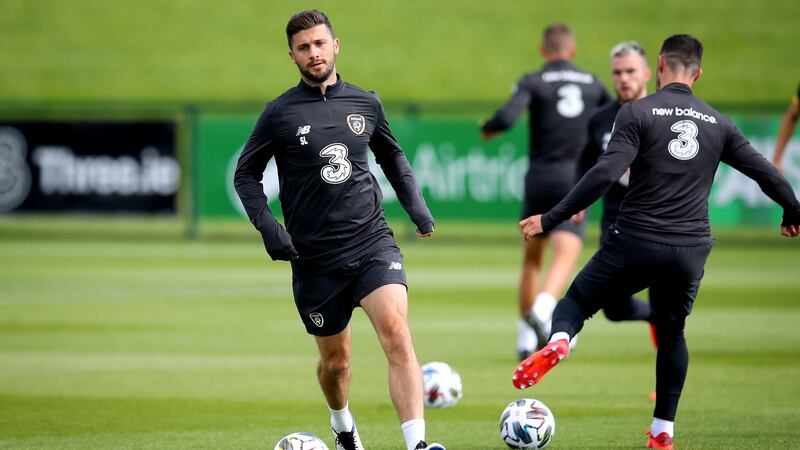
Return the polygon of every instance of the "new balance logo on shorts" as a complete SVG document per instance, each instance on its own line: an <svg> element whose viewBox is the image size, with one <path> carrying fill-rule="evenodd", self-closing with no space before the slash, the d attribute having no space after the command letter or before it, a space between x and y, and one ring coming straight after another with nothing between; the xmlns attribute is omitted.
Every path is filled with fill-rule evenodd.
<svg viewBox="0 0 800 450"><path fill-rule="evenodd" d="M388 268L388 270L402 270L402 264L398 262L391 262Z"/></svg>

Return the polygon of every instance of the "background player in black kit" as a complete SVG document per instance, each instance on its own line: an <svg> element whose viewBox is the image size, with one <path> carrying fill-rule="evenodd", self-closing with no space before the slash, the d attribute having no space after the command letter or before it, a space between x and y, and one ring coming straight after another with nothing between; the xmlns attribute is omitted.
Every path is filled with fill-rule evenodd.
<svg viewBox="0 0 800 450"><path fill-rule="evenodd" d="M389 363L389 389L409 449L445 449L441 444L425 444L422 398L422 377L408 328L406 279L401 256L382 212L380 188L368 168L368 152L370 148L416 227L418 236L427 237L433 233L433 219L420 192L406 158L389 129L381 102L374 94L340 80L334 63L340 47L327 17L319 11L309 9L292 17L286 28L290 57L301 73L301 82L266 106L240 156L235 175L235 187L255 228L261 233L266 250L273 260L291 260L295 303L308 333L314 335L321 355L316 374L331 411L331 422L337 450L364 449L348 405L351 352L350 317L355 306L362 307L372 322ZM269 159L275 157L279 176L281 205L286 225L285 230L271 214L260 181Z"/></svg>
<svg viewBox="0 0 800 450"><path fill-rule="evenodd" d="M545 29L540 51L546 63L540 71L524 75L515 85L512 98L480 127L484 137L489 139L511 127L526 107L529 114L529 167L525 179L524 203L521 217L543 213L559 202L575 183L578 160L586 139L586 127L589 118L596 107L611 100L610 95L595 76L578 68L571 61L577 51L572 31L565 24L552 24ZM549 331L551 315L557 299L573 273L576 262L581 250L584 225L567 222L524 243L524 256L518 298L520 316L516 349L520 359L527 357L531 351L544 345ZM542 270L544 251L549 239L553 249L553 256L550 268L540 287L536 284Z"/></svg>
<svg viewBox="0 0 800 450"><path fill-rule="evenodd" d="M800 234L800 205L789 184L767 160L754 149L730 120L692 95L691 87L701 74L702 43L690 35L675 35L664 41L658 60L656 94L623 105L616 119L610 143L600 160L559 204L545 214L533 216L519 223L526 238L552 228L595 201L630 167L630 185L613 230L604 244L581 271L554 312L552 334L548 344L518 366L512 378L515 387L523 389L536 383L569 352L569 340L582 329L584 322L608 302L624 298L649 286L659 343L656 366L656 404L647 447L672 448L675 416L688 365L688 352L683 331L699 287L706 259L713 244L708 221L708 199L713 178L721 160L756 181L764 193L785 209L780 233L791 238Z"/></svg>
<svg viewBox="0 0 800 450"><path fill-rule="evenodd" d="M782 158L787 145L793 134L800 115L800 85L798 89L793 97L789 106L783 116L776 141L776 145L772 161L778 170L783 174Z"/></svg>
<svg viewBox="0 0 800 450"><path fill-rule="evenodd" d="M583 175L594 165L605 150L609 142L615 117L624 103L643 98L647 95L647 85L651 77L644 49L637 41L625 41L613 47L610 53L613 86L617 99L598 108L589 120L588 133L588 141L581 156L580 171ZM628 189L629 173L627 172L612 185L603 196L603 208L600 229L600 244L604 241L610 228L615 222L623 199ZM651 308L649 303L631 296L628 301L615 302L604 307L603 311L607 318L613 321L636 320L651 321Z"/></svg>

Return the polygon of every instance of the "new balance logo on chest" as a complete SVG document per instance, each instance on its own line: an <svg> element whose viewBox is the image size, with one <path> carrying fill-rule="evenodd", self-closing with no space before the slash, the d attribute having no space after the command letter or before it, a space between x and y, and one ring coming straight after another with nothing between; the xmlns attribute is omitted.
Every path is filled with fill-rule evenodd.
<svg viewBox="0 0 800 450"><path fill-rule="evenodd" d="M391 262L388 268L388 270L402 270L402 264L399 262Z"/></svg>
<svg viewBox="0 0 800 450"><path fill-rule="evenodd" d="M295 136L300 136L300 145L303 146L308 145L308 142L306 136L310 131L311 127L310 125L299 126Z"/></svg>

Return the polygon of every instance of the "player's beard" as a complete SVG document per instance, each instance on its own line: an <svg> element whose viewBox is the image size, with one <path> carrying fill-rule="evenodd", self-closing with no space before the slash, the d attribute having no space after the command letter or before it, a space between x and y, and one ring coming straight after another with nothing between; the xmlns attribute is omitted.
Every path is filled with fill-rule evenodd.
<svg viewBox="0 0 800 450"><path fill-rule="evenodd" d="M335 54L332 62L320 76L316 75L309 71L305 69L298 63L296 63L298 69L305 78L315 83L323 83L329 78L333 71L335 67Z"/></svg>
<svg viewBox="0 0 800 450"><path fill-rule="evenodd" d="M622 95L618 92L618 97L622 99L624 103L625 102L626 102L634 100L641 98L646 91L646 85L642 83L642 84L639 85L639 89L635 92L632 93L632 95Z"/></svg>

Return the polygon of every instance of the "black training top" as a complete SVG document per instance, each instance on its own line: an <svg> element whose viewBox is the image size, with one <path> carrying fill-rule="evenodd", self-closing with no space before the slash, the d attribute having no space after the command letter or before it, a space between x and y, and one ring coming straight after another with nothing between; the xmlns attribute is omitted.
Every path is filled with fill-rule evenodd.
<svg viewBox="0 0 800 450"><path fill-rule="evenodd" d="M631 166L629 191L624 199L616 225L621 230L646 239L672 244L692 244L709 241L708 199L714 175L721 160L757 182L764 193L784 208L783 225L800 224L800 205L789 184L777 171L747 140L729 119L692 95L690 88L686 84L672 83L653 95L624 104L617 115L612 136L606 151L598 162L560 203L541 218L545 232L591 204Z"/></svg>
<svg viewBox="0 0 800 450"><path fill-rule="evenodd" d="M606 149L610 139L615 118L622 105L619 101L614 101L601 106L590 118L588 126L588 140L580 159L580 176L584 175L595 164ZM612 184L603 197L603 221L613 222L616 218L623 199L628 189L628 177L624 176Z"/></svg>
<svg viewBox="0 0 800 450"><path fill-rule="evenodd" d="M378 183L368 169L368 146L394 189L402 205L420 231L429 232L433 227L433 219L417 185L406 157L390 131L382 104L375 94L339 80L322 95L321 90L302 81L266 106L240 156L235 175L235 186L251 221L261 233L268 252L273 259L289 259L300 255L293 262L293 269L305 273L317 273L335 269L382 246L394 245L392 233L386 223L381 205L382 196ZM275 156L279 178L281 204L286 226L286 231L278 223L267 206L267 199L260 184L267 162Z"/></svg>
<svg viewBox="0 0 800 450"><path fill-rule="evenodd" d="M586 142L586 128L589 118L596 107L611 100L609 93L595 76L578 68L568 60L557 60L544 66L540 71L524 75L516 84L511 98L482 126L482 130L488 132L508 130L527 106L529 113L529 155L532 168L536 164L571 163L571 176L574 176L578 157Z"/></svg>

